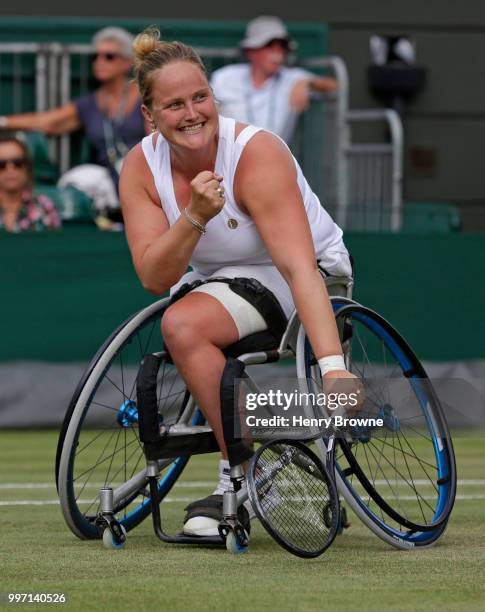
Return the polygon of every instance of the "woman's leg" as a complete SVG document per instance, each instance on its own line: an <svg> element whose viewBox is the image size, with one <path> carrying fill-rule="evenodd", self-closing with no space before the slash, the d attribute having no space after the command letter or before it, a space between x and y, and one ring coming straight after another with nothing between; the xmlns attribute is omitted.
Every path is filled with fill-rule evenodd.
<svg viewBox="0 0 485 612"><path fill-rule="evenodd" d="M196 401L212 428L224 458L228 458L224 441L220 409L220 380L227 360L221 350L239 340L239 333L232 317L220 302L212 296L201 292L194 292L188 294L168 308L162 320L162 331L164 339L174 362Z"/></svg>

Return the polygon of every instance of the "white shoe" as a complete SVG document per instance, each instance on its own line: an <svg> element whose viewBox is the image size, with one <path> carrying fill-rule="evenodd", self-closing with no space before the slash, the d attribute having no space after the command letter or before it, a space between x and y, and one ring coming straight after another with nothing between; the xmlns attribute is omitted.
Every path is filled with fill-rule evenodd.
<svg viewBox="0 0 485 612"><path fill-rule="evenodd" d="M225 491L232 491L233 487L230 477L230 468L229 461L222 459L219 463L219 481L211 496L204 499L189 504L186 508L188 518L184 522L183 533L187 535L196 536L215 536L219 535L218 527L219 523L222 518L222 498ZM244 505L249 514L250 520L256 516L248 499Z"/></svg>
<svg viewBox="0 0 485 612"><path fill-rule="evenodd" d="M186 515L184 520L183 533L187 535L196 536L215 536L219 535L218 526L222 518L222 504L223 500L222 495L211 495L207 497L193 502L186 507Z"/></svg>
<svg viewBox="0 0 485 612"><path fill-rule="evenodd" d="M184 524L183 531L184 535L199 536L218 536L219 534L218 527L219 521L209 517L201 516L198 516L191 518Z"/></svg>
<svg viewBox="0 0 485 612"><path fill-rule="evenodd" d="M222 497L224 492L228 490L234 490L230 478L230 466L228 460L221 459L219 462L219 481L211 496L202 500L194 502L185 508L189 516L195 511L200 511L201 515L192 516L184 522L183 533L187 535L198 536L215 536L219 535L218 528L219 523L222 518ZM214 499L213 496L217 496L221 499Z"/></svg>

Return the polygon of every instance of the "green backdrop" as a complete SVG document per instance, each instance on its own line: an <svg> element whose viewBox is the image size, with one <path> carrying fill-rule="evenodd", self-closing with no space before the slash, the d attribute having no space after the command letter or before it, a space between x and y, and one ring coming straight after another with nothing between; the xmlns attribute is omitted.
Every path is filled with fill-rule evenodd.
<svg viewBox="0 0 485 612"><path fill-rule="evenodd" d="M62 44L89 43L95 32L107 26L120 26L136 34L154 23L160 28L163 38L167 40L180 40L191 45L210 48L227 47L237 48L243 36L246 25L245 21L165 20L158 18L125 19L54 17L49 18L27 17L1 17L0 22L0 42L29 42L42 43L55 41ZM2 56L0 72L2 76L2 95L0 99L0 114L12 113L14 96L21 111L25 112L35 110L35 57L31 55L25 56L16 63L8 54ZM298 43L298 58L303 58L326 55L328 48L328 28L324 23L288 23L290 33ZM79 60L72 63L71 94L73 98L79 95ZM223 62L221 57L217 60L208 60L206 64L209 71L221 66ZM20 87L14 83L13 76L14 72L22 74L22 82Z"/></svg>
<svg viewBox="0 0 485 612"><path fill-rule="evenodd" d="M69 361L87 360L113 328L132 313L156 299L143 290L134 272L123 234L101 233L89 226L68 226L58 234L20 235L0 235L1 332L0 361L24 360ZM482 321L485 301L485 236L456 234L427 236L419 235L348 234L345 241L356 259L356 299L377 310L396 325L423 359L443 361L485 358L485 326Z"/></svg>

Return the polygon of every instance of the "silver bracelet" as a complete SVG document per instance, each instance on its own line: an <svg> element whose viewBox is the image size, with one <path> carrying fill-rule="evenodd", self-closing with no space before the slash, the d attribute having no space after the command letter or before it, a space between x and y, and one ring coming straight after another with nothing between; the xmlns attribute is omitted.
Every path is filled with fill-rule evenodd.
<svg viewBox="0 0 485 612"><path fill-rule="evenodd" d="M5 128L7 127L8 123L8 117L6 116L0 116L0 129Z"/></svg>
<svg viewBox="0 0 485 612"><path fill-rule="evenodd" d="M195 229L202 235L206 234L206 227L202 224L200 223L189 214L187 208L183 208L183 213L186 218Z"/></svg>

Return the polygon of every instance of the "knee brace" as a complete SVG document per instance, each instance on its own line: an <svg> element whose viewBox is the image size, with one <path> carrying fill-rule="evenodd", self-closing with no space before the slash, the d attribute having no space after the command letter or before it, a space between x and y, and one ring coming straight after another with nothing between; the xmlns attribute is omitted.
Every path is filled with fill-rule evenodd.
<svg viewBox="0 0 485 612"><path fill-rule="evenodd" d="M203 281L198 280L191 283L184 284L172 297L170 303L173 304L194 289L211 282L220 282L228 284L231 290L251 303L262 316L269 330L278 342L286 328L287 323L287 319L277 299L274 294L257 280L252 278L239 278L213 277Z"/></svg>

